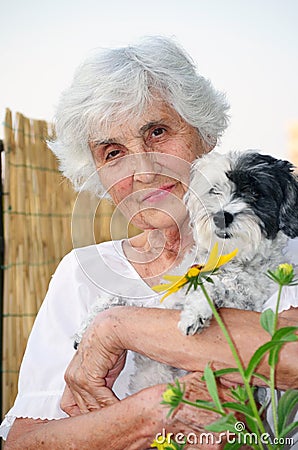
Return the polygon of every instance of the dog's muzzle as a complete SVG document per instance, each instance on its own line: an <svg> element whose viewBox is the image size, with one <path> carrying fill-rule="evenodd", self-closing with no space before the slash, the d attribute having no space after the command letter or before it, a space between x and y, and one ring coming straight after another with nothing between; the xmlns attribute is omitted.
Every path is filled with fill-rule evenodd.
<svg viewBox="0 0 298 450"><path fill-rule="evenodd" d="M215 225L217 228L216 233L218 237L223 238L228 238L231 236L230 235L226 230L233 221L234 219L234 215L226 211L218 211L213 217L213 221Z"/></svg>

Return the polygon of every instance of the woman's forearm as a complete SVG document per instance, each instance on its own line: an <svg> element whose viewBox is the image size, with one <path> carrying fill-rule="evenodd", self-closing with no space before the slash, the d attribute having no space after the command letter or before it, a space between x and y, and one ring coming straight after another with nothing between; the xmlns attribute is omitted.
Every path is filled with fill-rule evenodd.
<svg viewBox="0 0 298 450"><path fill-rule="evenodd" d="M219 327L214 319L209 327L199 334L192 336L183 336L177 326L179 319L180 311L172 310L121 307L114 310L110 310L110 314L114 315L114 329L123 347L146 355L155 360L191 371L202 371L207 363L211 362L214 369L229 367L235 367L235 362L227 343ZM255 312L232 309L221 309L220 314L231 336L245 366L257 348L269 340L270 336L260 327L260 314ZM297 342L285 344L280 354L277 373L277 384L280 389L298 387L297 358ZM281 314L279 320L279 327L297 325L298 321L298 308ZM257 370L264 375L269 375L269 369L265 358Z"/></svg>
<svg viewBox="0 0 298 450"><path fill-rule="evenodd" d="M16 419L5 445L5 450L32 450L36 449L61 450L75 449L82 450L102 449L119 450L136 450L149 447L154 435L162 429L162 423L155 412L160 404L161 393L164 388L160 386L160 392L155 389L154 393L144 391L138 395L130 397L107 408L74 417L40 423L32 419Z"/></svg>

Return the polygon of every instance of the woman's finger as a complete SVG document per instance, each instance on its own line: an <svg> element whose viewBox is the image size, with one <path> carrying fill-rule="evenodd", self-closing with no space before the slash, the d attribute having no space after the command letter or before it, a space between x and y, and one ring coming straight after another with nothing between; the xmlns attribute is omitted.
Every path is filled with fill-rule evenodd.
<svg viewBox="0 0 298 450"><path fill-rule="evenodd" d="M63 411L70 416L76 416L81 414L79 407L78 407L74 398L71 391L67 385L66 385L61 399L60 406Z"/></svg>
<svg viewBox="0 0 298 450"><path fill-rule="evenodd" d="M65 380L72 397L71 401L76 404L82 414L83 413L109 406L119 400L117 398L109 388L105 379L98 375L91 373L90 369L86 363L86 357L84 363L86 364L82 364L82 356L78 352L74 357L65 374ZM125 361L124 356L120 358L120 362L116 366L112 375L110 383L113 384L114 376L119 373L123 366ZM67 402L70 399L66 398Z"/></svg>
<svg viewBox="0 0 298 450"><path fill-rule="evenodd" d="M61 408L68 414L72 416L75 415L82 414L109 406L119 401L119 400L109 388L104 386L97 390L97 397L92 396L88 391L81 389L76 388L73 392L70 387L67 386L67 390L64 392L61 403Z"/></svg>
<svg viewBox="0 0 298 450"><path fill-rule="evenodd" d="M106 386L110 388L110 390L113 386L115 381L122 370L125 364L126 360L127 352L125 351L120 356L117 362L114 367L110 370L109 371L105 379L106 383Z"/></svg>

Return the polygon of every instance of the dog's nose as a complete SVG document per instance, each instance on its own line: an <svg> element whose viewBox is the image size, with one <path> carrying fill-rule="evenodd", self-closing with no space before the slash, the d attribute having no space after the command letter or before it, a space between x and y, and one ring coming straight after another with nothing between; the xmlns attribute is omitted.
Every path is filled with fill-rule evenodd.
<svg viewBox="0 0 298 450"><path fill-rule="evenodd" d="M228 227L233 221L233 216L231 213L224 211L219 211L221 212L217 212L213 217L214 224L219 228L223 229Z"/></svg>

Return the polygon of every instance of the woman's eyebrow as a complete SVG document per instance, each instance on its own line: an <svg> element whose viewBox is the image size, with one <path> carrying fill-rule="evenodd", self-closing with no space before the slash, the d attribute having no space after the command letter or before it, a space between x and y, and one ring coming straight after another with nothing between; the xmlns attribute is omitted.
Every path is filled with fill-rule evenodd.
<svg viewBox="0 0 298 450"><path fill-rule="evenodd" d="M155 121L153 121L149 122L142 126L139 130L140 135L142 135L151 128L158 125L161 125L162 121L163 122L162 118L161 120Z"/></svg>
<svg viewBox="0 0 298 450"><path fill-rule="evenodd" d="M117 143L117 140L113 138L107 138L109 139L100 140L96 140L92 141L92 144L97 147L104 145L107 145Z"/></svg>
<svg viewBox="0 0 298 450"><path fill-rule="evenodd" d="M164 119L158 119L160 120L152 121L151 121L142 126L139 130L139 133L141 136L147 131L151 128L158 125L161 126L161 125L164 121ZM92 141L92 144L97 147L104 145L115 144L119 143L119 139L115 138L109 138L101 140L97 139L96 139Z"/></svg>

